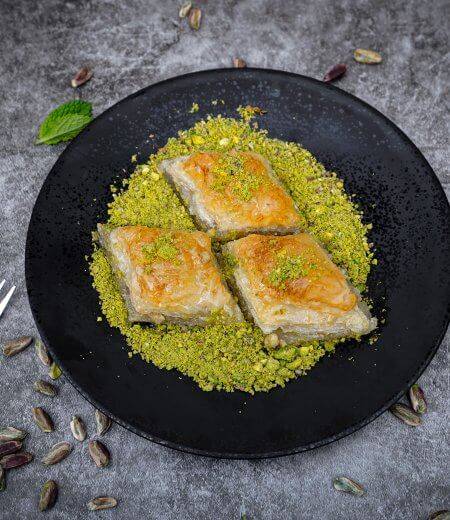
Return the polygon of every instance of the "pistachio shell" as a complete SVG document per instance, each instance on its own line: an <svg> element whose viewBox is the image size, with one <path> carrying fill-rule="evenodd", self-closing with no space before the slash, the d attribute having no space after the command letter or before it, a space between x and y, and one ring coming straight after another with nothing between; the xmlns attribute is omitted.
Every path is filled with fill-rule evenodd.
<svg viewBox="0 0 450 520"><path fill-rule="evenodd" d="M95 410L95 418L97 429L97 434L99 435L103 435L108 431L111 426L111 421L109 417L108 417L99 410Z"/></svg>
<svg viewBox="0 0 450 520"><path fill-rule="evenodd" d="M116 507L117 505L117 501L115 498L111 497L96 497L87 503L87 505L88 509L93 511L98 510L110 509Z"/></svg>
<svg viewBox="0 0 450 520"><path fill-rule="evenodd" d="M450 520L450 511L448 510L441 510L433 513L429 516L429 520Z"/></svg>
<svg viewBox="0 0 450 520"><path fill-rule="evenodd" d="M54 361L50 367L49 374L49 375L53 381L59 378L62 374L61 370L58 365L57 365Z"/></svg>
<svg viewBox="0 0 450 520"><path fill-rule="evenodd" d="M39 510L42 512L51 509L54 505L56 501L58 494L58 487L55 481L49 479L43 486L40 493L39 504Z"/></svg>
<svg viewBox="0 0 450 520"><path fill-rule="evenodd" d="M4 491L6 488L5 470L4 470L2 466L0 464L0 491Z"/></svg>
<svg viewBox="0 0 450 520"><path fill-rule="evenodd" d="M325 82L329 82L334 81L334 80L339 78L345 74L347 70L347 65L343 63L338 63L340 64L335 65L328 70L324 77L323 81Z"/></svg>
<svg viewBox="0 0 450 520"><path fill-rule="evenodd" d="M342 476L343 477L338 477L333 480L333 485L335 489L341 491L352 494L356 496L362 496L365 492L362 486L348 477Z"/></svg>
<svg viewBox="0 0 450 520"><path fill-rule="evenodd" d="M247 65L245 61L243 59L239 58L234 58L233 60L233 64L234 68L245 68Z"/></svg>
<svg viewBox="0 0 450 520"><path fill-rule="evenodd" d="M33 459L33 455L28 452L23 451L16 453L10 454L5 456L0 459L0 465L5 469L9 469L16 468L28 463Z"/></svg>
<svg viewBox="0 0 450 520"><path fill-rule="evenodd" d="M354 51L354 58L357 62L367 64L379 64L382 60L382 56L378 53L374 51L366 49L359 49L359 48Z"/></svg>
<svg viewBox="0 0 450 520"><path fill-rule="evenodd" d="M53 465L58 463L65 459L72 451L72 445L68 442L61 442L54 445L44 457L41 461L46 465Z"/></svg>
<svg viewBox="0 0 450 520"><path fill-rule="evenodd" d="M45 346L41 340L37 340L35 344L35 351L37 356L42 363L46 366L51 366L52 362L51 356L49 354Z"/></svg>
<svg viewBox="0 0 450 520"><path fill-rule="evenodd" d="M72 433L75 439L81 442L85 440L87 434L85 425L81 418L77 416L73 416L70 425Z"/></svg>
<svg viewBox="0 0 450 520"><path fill-rule="evenodd" d="M183 19L184 18L188 15L192 7L192 2L188 1L190 2L186 2L180 7L179 14L179 18Z"/></svg>
<svg viewBox="0 0 450 520"><path fill-rule="evenodd" d="M426 412L427 408L427 404L423 390L419 386L418 384L414 384L409 391L409 397L413 410L417 413L422 414Z"/></svg>
<svg viewBox="0 0 450 520"><path fill-rule="evenodd" d="M13 441L9 441L2 443L0 443L0 457L17 452L18 451L22 448L22 441L18 440L11 440Z"/></svg>
<svg viewBox="0 0 450 520"><path fill-rule="evenodd" d="M401 403L393 404L390 409L391 413L406 424L415 427L420 425L422 421L419 415L414 412L411 408Z"/></svg>
<svg viewBox="0 0 450 520"><path fill-rule="evenodd" d="M92 78L93 74L92 70L87 67L82 67L75 75L72 79L71 82L71 86L74 88L81 86L87 82Z"/></svg>
<svg viewBox="0 0 450 520"><path fill-rule="evenodd" d="M3 348L3 352L6 357L11 357L21 352L27 348L33 341L33 337L29 336L23 336L10 340L6 342Z"/></svg>
<svg viewBox="0 0 450 520"><path fill-rule="evenodd" d="M28 435L25 431L17 429L13 427L0 427L0 442L12 440L22 440Z"/></svg>
<svg viewBox="0 0 450 520"><path fill-rule="evenodd" d="M48 396L53 397L57 395L57 390L55 386L48 382L40 379L34 383L34 387L35 391Z"/></svg>
<svg viewBox="0 0 450 520"><path fill-rule="evenodd" d="M201 22L202 14L202 13L201 9L197 8L192 8L189 13L189 15L188 19L190 27L194 30L199 30Z"/></svg>
<svg viewBox="0 0 450 520"><path fill-rule="evenodd" d="M53 422L49 415L40 407L34 407L33 410L33 417L36 423L40 429L44 432L49 433L54 431L54 427Z"/></svg>
<svg viewBox="0 0 450 520"><path fill-rule="evenodd" d="M93 460L98 467L102 468L108 465L110 461L110 454L108 450L104 444L97 440L89 441L89 452Z"/></svg>

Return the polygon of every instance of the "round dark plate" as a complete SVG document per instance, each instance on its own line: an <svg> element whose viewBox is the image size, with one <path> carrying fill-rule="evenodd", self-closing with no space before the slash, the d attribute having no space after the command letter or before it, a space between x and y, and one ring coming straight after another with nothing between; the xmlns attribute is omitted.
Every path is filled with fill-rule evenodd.
<svg viewBox="0 0 450 520"><path fill-rule="evenodd" d="M414 144L391 122L367 104L337 88L309 78L278 71L251 69L196 72L152 85L118 103L94 120L64 151L49 174L35 204L29 228L26 251L26 279L31 306L39 331L67 378L83 396L122 425L151 440L175 448L199 454L235 458L250 458L279 456L315 448L354 432L384 412L419 376L434 355L445 332L449 316L450 271L449 205L435 174ZM251 104L268 110L258 121L272 136L301 143L330 169L336 171L345 181L347 192L355 194L367 221L374 223L371 239L376 246L379 263L369 278L375 313L386 320L380 326L377 344L346 342L334 355L323 359L307 376L291 382L285 387L252 396L243 393L203 392L189 379L178 372L161 370L135 357L129 360L124 339L105 322L96 322L100 312L97 294L92 287L85 256L91 253L91 232L98 222L106 221L110 184L132 173L131 155L137 153L140 161L165 144L167 139L209 113L236 116L236 106ZM189 110L193 102L199 102L200 110L192 115ZM212 105L212 100L224 100L225 104Z"/></svg>

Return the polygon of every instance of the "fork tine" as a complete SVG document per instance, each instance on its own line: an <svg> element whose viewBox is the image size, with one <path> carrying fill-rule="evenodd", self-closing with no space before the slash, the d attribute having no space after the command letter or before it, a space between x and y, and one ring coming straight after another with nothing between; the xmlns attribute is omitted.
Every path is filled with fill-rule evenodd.
<svg viewBox="0 0 450 520"><path fill-rule="evenodd" d="M4 278L0 283L0 291L4 285L6 280Z"/></svg>
<svg viewBox="0 0 450 520"><path fill-rule="evenodd" d="M16 286L12 286L5 297L1 300L0 305L0 317L1 317L12 296L16 288Z"/></svg>

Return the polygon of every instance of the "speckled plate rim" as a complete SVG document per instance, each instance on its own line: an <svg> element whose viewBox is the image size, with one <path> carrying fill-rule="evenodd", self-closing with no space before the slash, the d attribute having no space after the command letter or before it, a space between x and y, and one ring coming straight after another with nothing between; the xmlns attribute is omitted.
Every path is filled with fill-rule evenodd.
<svg viewBox="0 0 450 520"><path fill-rule="evenodd" d="M69 383L89 402L95 407L107 415L116 423L139 436L156 443L183 452L212 458L242 460L273 458L287 456L312 450L332 443L353 434L373 421L385 412L402 397L419 378L428 366L438 350L443 340L450 322L450 298L447 304L443 326L436 342L431 346L427 356L410 379L378 410L364 419L353 424L338 434L298 448L293 449L254 454L250 453L244 454L227 453L201 450L164 440L132 426L113 414L105 407L94 399L75 382L61 360L55 355L44 330L38 325L37 312L33 307L29 298L30 305L38 332ZM432 167L419 149L407 135L395 124L381 112L359 98L333 85L304 75L273 69L265 69L248 67L242 70L264 73L269 73L285 77L296 78L318 85L323 88L336 90L341 96L346 97L362 105L389 126L405 140L414 150L427 167L430 181L434 183L446 204L447 220L450 224L450 205L444 190ZM195 76L199 77L203 75L228 73L232 71L238 74L240 69L220 68L193 72L182 75L171 77L143 88L117 102L96 117L96 119L105 117L119 106L138 96L156 87L162 87L175 81ZM52 174L57 162L64 158L65 154L83 138L83 131L77 137L70 142L60 155L44 181L35 202L28 227L25 254L25 274L28 297L30 292L30 275L29 258L30 236L30 224L33 219L35 208L48 177Z"/></svg>

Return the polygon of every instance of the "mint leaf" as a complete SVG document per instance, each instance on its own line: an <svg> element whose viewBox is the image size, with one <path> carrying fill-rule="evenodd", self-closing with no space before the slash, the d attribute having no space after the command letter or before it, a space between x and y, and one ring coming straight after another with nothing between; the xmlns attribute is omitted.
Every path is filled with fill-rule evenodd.
<svg viewBox="0 0 450 520"><path fill-rule="evenodd" d="M85 101L79 100L75 100L63 104L58 107L49 114L40 126L37 139L35 144L56 144L63 141L67 141L73 139L92 119L92 105Z"/></svg>
<svg viewBox="0 0 450 520"><path fill-rule="evenodd" d="M83 128L89 124L92 119L90 116L75 114L68 114L53 121L51 125L49 125L45 132L39 132L39 136L35 144L46 144L51 145L59 143L59 142L68 141L74 138Z"/></svg>
<svg viewBox="0 0 450 520"><path fill-rule="evenodd" d="M61 105L52 111L47 117L43 124L54 118L69 114L83 114L88 116L92 115L92 107L91 103L81 100L72 100Z"/></svg>

